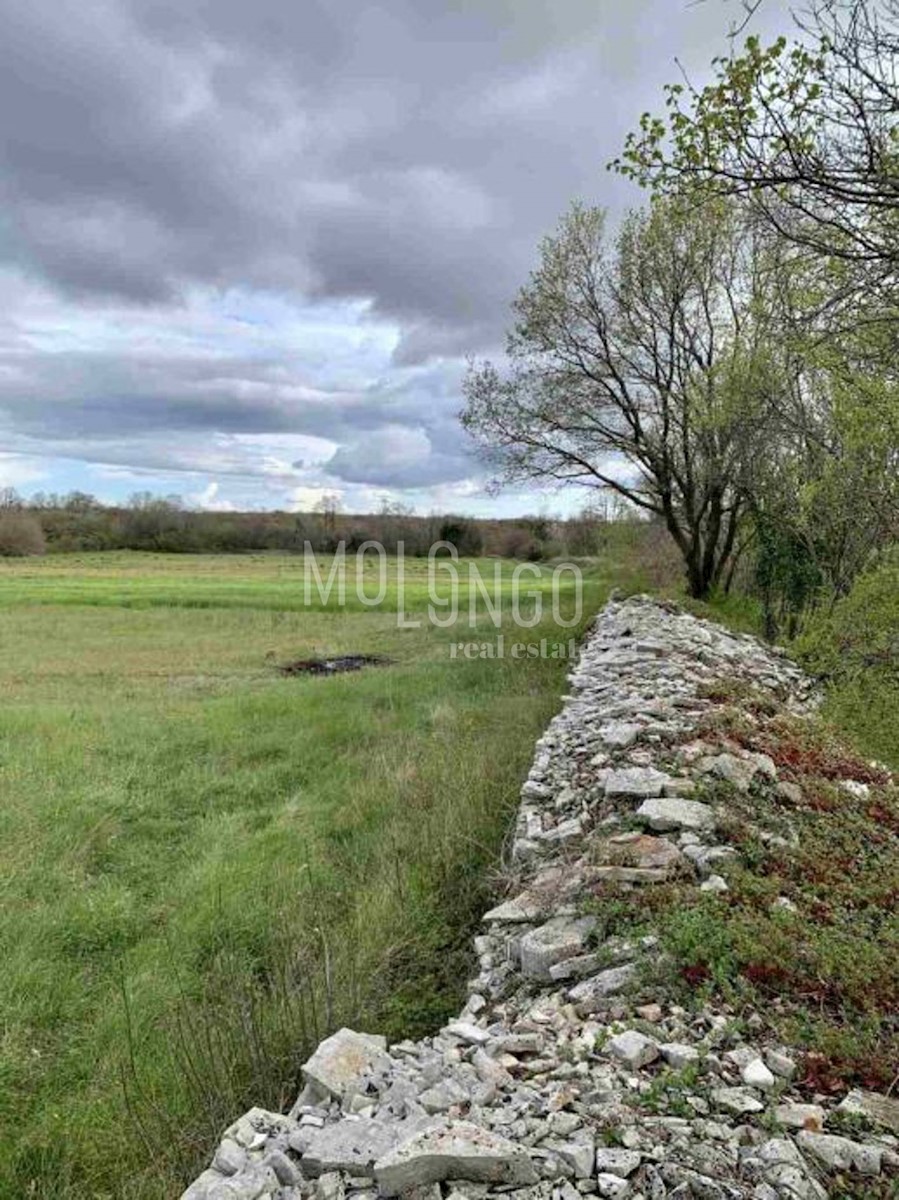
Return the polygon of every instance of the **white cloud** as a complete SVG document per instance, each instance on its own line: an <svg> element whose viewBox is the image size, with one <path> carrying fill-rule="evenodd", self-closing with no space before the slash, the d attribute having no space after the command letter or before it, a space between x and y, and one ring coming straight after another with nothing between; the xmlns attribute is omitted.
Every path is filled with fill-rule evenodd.
<svg viewBox="0 0 899 1200"><path fill-rule="evenodd" d="M48 478L48 464L43 463L38 459L0 452L0 487L10 487L17 488L25 485L34 484Z"/></svg>
<svg viewBox="0 0 899 1200"><path fill-rule="evenodd" d="M235 511L236 506L229 501L219 497L220 486L218 481L213 480L200 492L187 497L188 501L191 506L207 511L226 512Z"/></svg>
<svg viewBox="0 0 899 1200"><path fill-rule="evenodd" d="M327 496L335 498L339 507L343 507L345 493L339 489L327 487L299 486L290 490L286 507L288 511L301 512L313 511L319 508Z"/></svg>

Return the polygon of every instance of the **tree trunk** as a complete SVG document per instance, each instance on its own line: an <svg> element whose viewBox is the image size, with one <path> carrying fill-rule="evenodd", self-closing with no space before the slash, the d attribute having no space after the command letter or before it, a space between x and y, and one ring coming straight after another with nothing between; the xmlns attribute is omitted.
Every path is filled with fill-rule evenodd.
<svg viewBox="0 0 899 1200"><path fill-rule="evenodd" d="M687 573L689 594L694 599L700 600L704 601L708 599L711 593L711 587L710 583L701 570L693 570L688 564Z"/></svg>

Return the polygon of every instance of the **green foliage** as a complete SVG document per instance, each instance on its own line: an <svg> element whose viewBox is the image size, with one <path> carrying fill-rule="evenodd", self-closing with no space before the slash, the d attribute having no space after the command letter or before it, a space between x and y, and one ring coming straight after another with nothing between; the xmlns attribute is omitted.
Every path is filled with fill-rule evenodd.
<svg viewBox="0 0 899 1200"><path fill-rule="evenodd" d="M677 1118L694 1119L697 1110L689 1103L689 1099L698 1095L702 1097L704 1090L700 1063L692 1063L678 1070L666 1068L653 1077L646 1090L638 1093L634 1100L635 1106L649 1113Z"/></svg>
<svg viewBox="0 0 899 1200"><path fill-rule="evenodd" d="M440 527L439 536L440 540L447 542L454 546L459 555L465 557L477 556L483 550L483 536L476 522L457 517L451 517L444 521Z"/></svg>
<svg viewBox="0 0 899 1200"><path fill-rule="evenodd" d="M899 709L899 549L893 548L880 563L858 579L851 592L830 609L817 612L795 644L802 662L827 680L824 711L830 720L851 734L865 752L899 769L899 737L896 732Z"/></svg>
<svg viewBox="0 0 899 1200"><path fill-rule="evenodd" d="M775 519L770 513L760 512L755 515L756 548L755 553L755 582L763 603L767 637L774 638L786 625L788 633L796 632L791 625L818 594L823 582L822 573L805 539L788 522Z"/></svg>
<svg viewBox="0 0 899 1200"><path fill-rule="evenodd" d="M868 755L899 770L899 740L896 715L899 710L899 688L894 677L874 672L867 672L857 678L831 684L827 689L823 711L828 719L851 736L855 744Z"/></svg>
<svg viewBox="0 0 899 1200"><path fill-rule="evenodd" d="M804 1050L804 1083L813 1091L843 1093L851 1085L886 1091L899 1072L899 1032L895 1020L895 997L899 989L899 791L885 771L860 756L870 744L861 736L855 749L846 741L845 732L865 733L861 721L855 729L833 700L844 693L838 682L829 693L822 718L799 720L785 713L781 705L736 681L716 680L702 691L713 706L699 732L708 741L721 738L772 757L782 780L798 785L800 796L782 794L773 783L760 779L746 795L721 782L708 785L701 798L728 813L719 832L740 851L740 859L726 865L727 893L702 895L693 883L675 882L631 894L625 906L612 893L592 902L606 932L628 934L647 928L659 934L663 951L651 968L666 987L675 987L686 1006L701 1005L712 991L740 1012L761 1013L775 1037ZM663 1072L641 1099L653 1111L677 1114L681 1103L676 1077ZM895 589L881 579L883 592L855 611L875 614L895 633ZM893 691L891 763L899 767L899 747L895 735L899 695ZM869 794L858 797L841 786L846 778L866 783ZM857 680L870 679L873 669L864 663L856 671ZM874 586L859 588L866 597ZM839 715L841 729L830 722Z"/></svg>
<svg viewBox="0 0 899 1200"><path fill-rule="evenodd" d="M688 980L708 981L724 989L736 979L737 961L732 930L721 921L721 906L716 897L703 897L697 904L680 908L673 913L665 928L665 945L680 965L689 972L701 966L702 974L687 975Z"/></svg>
<svg viewBox="0 0 899 1200"><path fill-rule="evenodd" d="M679 83L665 86L665 117L643 113L637 131L628 135L622 155L609 166L644 186L679 184L687 174L725 172L758 124L762 105L772 105L794 128L795 139L807 147L814 143L814 106L821 96L820 76L828 67L826 54L800 45L789 46L786 37L780 37L764 48L757 37L751 36L745 42L742 55L713 58L714 81L698 92Z"/></svg>
<svg viewBox="0 0 899 1200"><path fill-rule="evenodd" d="M381 544L389 555L397 552L401 542L406 558L426 557L434 541L449 540L463 556L489 555L534 562L564 555L595 555L602 550L609 526L633 516L608 505L587 509L578 517L566 519L527 515L513 520L434 515L418 516L404 506L385 503L376 514L342 514L328 504L324 511L307 513L191 511L177 496L161 497L144 492L133 496L127 508L104 505L91 496L76 492L66 496L38 494L26 501L9 489L0 492L0 537L7 513L11 528L25 526L43 536L47 551L60 553L109 551L126 549L165 553L199 554L283 552L303 553L307 542L317 554L334 554L343 540L348 554L354 554L367 541Z"/></svg>
<svg viewBox="0 0 899 1200"><path fill-rule="evenodd" d="M644 114L613 167L663 198L734 200L756 230L768 285L762 295L769 333L765 380L767 444L754 463L749 487L751 518L743 526L742 544L754 563L756 588L764 606L768 634L795 633L814 609L848 593L855 579L897 535L899 524L899 394L895 378L897 223L894 186L899 158L895 56L899 7L862 0L844 6L814 0L795 18L798 36L766 45L751 36L741 51L713 60L713 80L700 89L677 83L665 89L665 115Z"/></svg>
<svg viewBox="0 0 899 1200"><path fill-rule="evenodd" d="M864 0L845 5L815 0L794 17L796 36L792 42L783 37L764 47L756 36L748 38L742 51L712 60L713 80L700 89L677 84L665 88L665 116L644 114L612 168L644 185L665 191L698 184L722 194L747 196L756 214L775 236L805 250L811 249L840 268L843 282L860 305L877 307L879 286L892 292L896 257L896 212L893 186L899 155L895 121L897 100L895 53L899 11L895 4Z"/></svg>
<svg viewBox="0 0 899 1200"><path fill-rule="evenodd" d="M808 667L817 673L842 682L857 681L869 673L891 679L899 686L899 545L885 554L878 565L858 578L850 593L838 601L826 612L819 613L796 644L797 653Z"/></svg>
<svg viewBox="0 0 899 1200"><path fill-rule="evenodd" d="M714 731L773 758L782 778L800 785L801 800L787 798L765 783L746 796L732 791L725 800L730 821L725 833L741 850L741 860L727 867L728 892L722 896L704 896L689 888L659 912L664 944L689 1001L699 987L716 989L733 1004L769 1013L779 1037L807 1049L813 1062L825 1063L836 1090L853 1084L886 1089L899 1069L899 1037L893 1021L893 998L899 988L899 923L895 902L899 892L899 793L884 773L859 758L827 723L794 720L781 713L756 712L753 722L743 720L738 711L723 706ZM866 781L871 793L861 800L839 785L842 779ZM722 705L731 703L727 688L717 684L709 696ZM748 833L760 826L782 840L764 842ZM777 1008L772 1014L766 1002L777 997Z"/></svg>

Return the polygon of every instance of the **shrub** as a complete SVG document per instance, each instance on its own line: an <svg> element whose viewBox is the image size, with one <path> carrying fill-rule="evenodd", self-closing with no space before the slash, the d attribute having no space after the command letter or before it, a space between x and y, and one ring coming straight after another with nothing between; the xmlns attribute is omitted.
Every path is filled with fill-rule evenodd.
<svg viewBox="0 0 899 1200"><path fill-rule="evenodd" d="M796 649L806 665L820 674L841 679L855 678L869 671L884 672L899 679L899 544L882 558L879 565L859 577L849 594L835 604L829 612L817 614L797 643Z"/></svg>
<svg viewBox="0 0 899 1200"><path fill-rule="evenodd" d="M26 512L12 510L0 513L0 556L15 557L42 555L46 548L44 535L40 520Z"/></svg>
<svg viewBox="0 0 899 1200"><path fill-rule="evenodd" d="M345 537L346 546L345 548L347 553L356 553L362 545L371 540L376 540L368 529L361 528L352 528Z"/></svg>
<svg viewBox="0 0 899 1200"><path fill-rule="evenodd" d="M762 601L766 636L772 640L784 629L791 638L796 635L802 613L812 606L816 596L824 586L824 578L808 539L789 525L788 521L761 513L755 516L756 538L755 587Z"/></svg>
<svg viewBox="0 0 899 1200"><path fill-rule="evenodd" d="M794 645L804 665L828 680L823 711L830 721L851 733L862 751L899 769L896 730L896 713L899 709L899 546L894 546L876 567L859 577L849 594L837 602L829 612L818 611Z"/></svg>
<svg viewBox="0 0 899 1200"><path fill-rule="evenodd" d="M449 517L440 527L440 540L448 542L455 546L458 553L461 557L476 556L480 554L483 546L483 537L480 529L475 522L460 518Z"/></svg>
<svg viewBox="0 0 899 1200"><path fill-rule="evenodd" d="M543 543L526 527L519 525L513 525L502 530L494 540L496 553L503 557L531 561L536 561L543 557Z"/></svg>

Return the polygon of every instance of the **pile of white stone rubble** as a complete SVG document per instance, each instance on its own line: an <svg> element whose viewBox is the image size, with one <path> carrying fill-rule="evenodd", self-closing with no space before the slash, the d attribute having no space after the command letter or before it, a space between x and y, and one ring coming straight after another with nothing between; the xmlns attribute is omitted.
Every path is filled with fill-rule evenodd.
<svg viewBox="0 0 899 1200"><path fill-rule="evenodd" d="M587 897L599 880L615 884L624 898L675 873L707 891L726 891L727 863L737 852L718 838L722 813L693 795L698 777L716 775L738 789L786 787L769 758L698 741L693 732L710 707L700 687L723 677L738 678L800 712L815 702L809 680L778 651L643 597L610 603L595 621L570 680L571 693L539 743L522 799L511 857L518 884L514 895L487 914L475 947L480 967L460 1016L430 1038L387 1046L383 1038L342 1029L322 1043L304 1067L305 1088L287 1116L251 1109L227 1131L208 1170L185 1192L183 1200L363 1200L410 1194L418 1200L578 1200L579 1196L721 1200L812 1200L835 1195L834 1171L856 1179L854 1195L882 1195L899 1165L899 1102L857 1091L838 1099L801 1095L795 1088L797 1056L784 1046L768 1044L760 1015L739 1025L713 1005L689 1012L672 1001L644 970L665 952L654 937L599 939ZM664 1072L683 1081L677 1116L646 1102ZM862 1138L827 1132L835 1109L865 1116Z"/></svg>

